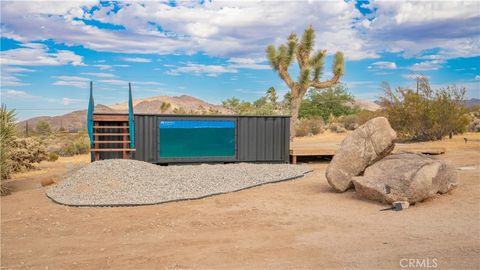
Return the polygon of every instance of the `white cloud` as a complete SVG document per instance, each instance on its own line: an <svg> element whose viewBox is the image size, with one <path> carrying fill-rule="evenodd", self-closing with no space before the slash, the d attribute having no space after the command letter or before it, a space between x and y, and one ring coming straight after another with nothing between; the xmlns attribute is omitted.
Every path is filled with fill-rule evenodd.
<svg viewBox="0 0 480 270"><path fill-rule="evenodd" d="M2 99L3 98L13 98L11 99L20 98L29 98L34 97L24 91L15 90L11 89L3 89L0 91Z"/></svg>
<svg viewBox="0 0 480 270"><path fill-rule="evenodd" d="M128 85L129 82L128 81L113 79L108 79L106 80L99 80L99 82L107 84L118 85Z"/></svg>
<svg viewBox="0 0 480 270"><path fill-rule="evenodd" d="M3 73L3 71L0 77L1 79L1 85L2 87L9 86L22 86L29 85L29 83L25 83L16 77L8 73Z"/></svg>
<svg viewBox="0 0 480 270"><path fill-rule="evenodd" d="M110 73L94 72L84 72L86 73L81 73L82 75L93 76L101 78L112 78L116 77L115 75Z"/></svg>
<svg viewBox="0 0 480 270"><path fill-rule="evenodd" d="M409 74L402 74L402 77L407 79L414 80L415 80L420 77L424 77L428 78L430 77L423 74L417 73L411 73Z"/></svg>
<svg viewBox="0 0 480 270"><path fill-rule="evenodd" d="M64 105L69 105L81 102L83 101L79 99L66 98L65 96L63 99L62 97L61 103Z"/></svg>
<svg viewBox="0 0 480 270"><path fill-rule="evenodd" d="M22 48L13 49L4 51L1 51L0 57L2 65L36 66L53 66L66 65L70 64L75 66L80 65L84 65L82 56L77 55L73 52L65 50L58 50L57 52L53 53L48 52L48 48L44 44L36 43L25 43L27 44L22 44Z"/></svg>
<svg viewBox="0 0 480 270"><path fill-rule="evenodd" d="M363 6L372 10L371 14L362 15L355 7L355 1L310 1L305 3L264 1L260 2L207 1L203 4L179 1L174 8L163 2L149 1L142 3L136 1L102 5L97 2L56 2L50 6L39 2L21 1L15 2L3 1L1 35L26 43L34 41L52 39L56 42L71 45L79 45L98 51L145 54L191 54L202 52L210 56L219 56L232 59L237 58L255 59L263 56L266 45L273 43L277 45L284 42L289 33L295 32L300 35L309 24L316 28L316 49L325 48L331 54L338 50L343 51L348 59L354 60L377 57L384 52L402 53L406 58L422 56L425 50L438 49L443 59L480 56L480 30L478 26L478 12L480 5L478 1L374 1ZM122 31L97 28L74 18L97 21L125 26ZM239 68L268 68L261 62L237 64ZM112 69L111 65L96 66L103 70ZM93 6L98 6L92 15L87 11ZM62 58L75 57L59 52ZM71 64L82 62L71 58Z"/></svg>
<svg viewBox="0 0 480 270"><path fill-rule="evenodd" d="M48 14L47 8L35 10L26 2L2 3L4 28L1 35L24 42L50 39L71 45L81 45L94 50L126 53L155 54L177 53L190 54L201 51L211 56L238 57L253 57L264 56L264 48L271 43L284 42L288 34L293 31L301 34L310 23L317 31L317 48L325 48L331 53L341 49L349 59L359 59L367 57L376 57L375 52L366 47L367 43L353 26L361 23L356 19L362 16L355 7L355 3L342 1L325 3L314 1L302 4L291 2L278 3L269 1L256 3L246 2L206 2L202 4L181 2L177 3L176 7L172 7L165 3L149 1L144 3L136 2L126 3L122 2L115 4L121 8L112 13L113 5L97 5L98 9L92 14L68 6ZM95 27L78 20L72 20L75 16L86 19L91 19L126 27L121 31L114 31ZM55 14L64 11L63 17ZM159 27L164 30L158 32Z"/></svg>
<svg viewBox="0 0 480 270"><path fill-rule="evenodd" d="M368 67L371 69L375 68L380 69L397 69L397 66L395 62L379 61L377 62L373 62L371 66Z"/></svg>
<svg viewBox="0 0 480 270"><path fill-rule="evenodd" d="M99 80L100 83L115 85L128 86L129 81L114 79L105 79L103 80ZM132 81L134 82L130 82L135 86L136 84L141 85L161 85L163 84L159 82L149 81Z"/></svg>
<svg viewBox="0 0 480 270"><path fill-rule="evenodd" d="M101 70L108 70L112 69L112 66L110 65L103 64L99 64L97 65L93 65L99 68Z"/></svg>
<svg viewBox="0 0 480 270"><path fill-rule="evenodd" d="M265 59L242 58L235 57L229 59L229 62L231 62L230 67L235 68L255 69L262 70L267 70L272 68L267 64L260 64L266 61L265 60Z"/></svg>
<svg viewBox="0 0 480 270"><path fill-rule="evenodd" d="M207 65L199 64L187 63L186 66L178 67L167 71L167 74L172 75L178 75L181 73L189 73L195 75L199 75L204 74L211 77L215 77L219 75L219 74L228 73L235 73L239 72L235 69L231 67L218 65Z"/></svg>
<svg viewBox="0 0 480 270"><path fill-rule="evenodd" d="M433 49L440 49L439 54L446 58L471 57L480 55L480 29L478 25L480 2L475 1L373 1L368 6L374 12L370 16L373 20L363 31L372 46L376 47L378 51L383 50L391 52L402 52L406 58L421 55L423 51Z"/></svg>
<svg viewBox="0 0 480 270"><path fill-rule="evenodd" d="M53 83L53 85L60 86L71 86L81 88L88 88L90 79L89 78L74 76L56 76L55 78L59 79Z"/></svg>
<svg viewBox="0 0 480 270"><path fill-rule="evenodd" d="M128 62L147 63L151 62L151 59L146 58L134 57L133 57L125 57L121 59Z"/></svg>
<svg viewBox="0 0 480 270"><path fill-rule="evenodd" d="M430 61L425 61L417 63L416 63L410 67L411 70L416 71L417 71L437 70L441 68L444 62L443 60L432 60Z"/></svg>

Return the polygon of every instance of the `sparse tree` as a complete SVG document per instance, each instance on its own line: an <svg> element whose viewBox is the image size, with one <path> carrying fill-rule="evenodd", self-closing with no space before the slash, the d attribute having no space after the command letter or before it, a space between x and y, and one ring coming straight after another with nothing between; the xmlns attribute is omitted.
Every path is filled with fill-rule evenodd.
<svg viewBox="0 0 480 270"><path fill-rule="evenodd" d="M267 96L269 100L272 104L276 106L277 105L277 101L278 97L277 96L276 89L274 87L270 87L267 91Z"/></svg>
<svg viewBox="0 0 480 270"><path fill-rule="evenodd" d="M290 109L291 113L290 126L290 135L292 139L295 135L296 127L298 122L299 110L301 102L307 90L311 88L320 89L326 89L336 84L340 79L344 72L344 54L338 51L335 55L332 68L333 76L330 80L324 81L320 81L323 71L324 63L324 59L326 55L326 50L321 50L313 54L315 35L314 29L310 26L305 30L300 42L295 33L290 34L286 44L281 45L277 48L273 45L269 45L266 50L266 54L271 66L275 70L290 89L291 95ZM300 74L298 80L294 81L291 77L288 70L295 59L298 63Z"/></svg>
<svg viewBox="0 0 480 270"><path fill-rule="evenodd" d="M399 87L393 91L387 83L382 83L384 94L380 101L391 124L401 139L418 141L435 140L439 140L446 136L465 132L469 121L468 112L464 106L466 89L454 85L439 89L433 90L430 85L426 77L417 78L417 85L416 89L411 89Z"/></svg>
<svg viewBox="0 0 480 270"><path fill-rule="evenodd" d="M36 133L41 136L48 136L52 134L52 129L51 124L44 120L39 120L36 126Z"/></svg>

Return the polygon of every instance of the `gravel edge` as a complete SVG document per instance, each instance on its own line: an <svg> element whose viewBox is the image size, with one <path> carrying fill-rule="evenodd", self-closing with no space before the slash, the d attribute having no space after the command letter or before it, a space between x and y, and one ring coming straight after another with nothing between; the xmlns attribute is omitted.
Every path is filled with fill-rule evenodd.
<svg viewBox="0 0 480 270"><path fill-rule="evenodd" d="M219 195L237 192L248 189L260 186L277 183L289 181L301 178L305 176L305 175L314 171L312 168L301 175L287 178L259 184L254 185L231 191L225 192L214 193L203 196L191 198L187 198L171 200L158 202L154 203L126 204L87 204L83 205L75 204L68 204L59 202L52 198L45 192L46 197L55 203L63 206L83 208L104 207L132 207L141 206L158 205L168 203L184 201L197 200L214 196Z"/></svg>

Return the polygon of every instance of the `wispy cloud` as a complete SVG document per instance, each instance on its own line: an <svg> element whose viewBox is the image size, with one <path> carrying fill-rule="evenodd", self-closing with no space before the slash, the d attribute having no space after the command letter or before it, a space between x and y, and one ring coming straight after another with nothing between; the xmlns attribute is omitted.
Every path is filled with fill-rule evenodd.
<svg viewBox="0 0 480 270"><path fill-rule="evenodd" d="M230 63L229 67L234 68L242 68L249 69L266 70L271 69L271 67L267 64L261 64L267 60L265 59L244 58L240 58L236 57L238 58L230 58L229 61L231 64Z"/></svg>
<svg viewBox="0 0 480 270"><path fill-rule="evenodd" d="M371 64L368 68L371 69L387 69L392 70L397 69L397 66L395 62L382 61L378 61Z"/></svg>
<svg viewBox="0 0 480 270"><path fill-rule="evenodd" d="M194 75L198 75L205 74L206 76L215 77L221 74L228 73L238 73L237 69L231 67L219 65L207 65L201 64L187 63L186 65L181 67L177 67L168 71L167 70L167 74L172 75L178 75L182 73L189 73Z"/></svg>
<svg viewBox="0 0 480 270"><path fill-rule="evenodd" d="M22 91L11 89L3 89L2 88L1 93L2 98L31 98L35 96L33 96L24 91Z"/></svg>
<svg viewBox="0 0 480 270"><path fill-rule="evenodd" d="M53 83L53 85L60 86L71 86L79 88L87 88L89 84L90 79L89 78L74 76L56 76L55 78L59 79Z"/></svg>
<svg viewBox="0 0 480 270"><path fill-rule="evenodd" d="M416 63L410 67L411 70L416 71L417 71L437 70L441 68L445 61L443 60L431 60L429 61L425 61L417 63Z"/></svg>
<svg viewBox="0 0 480 270"><path fill-rule="evenodd" d="M48 49L46 45L38 43L27 43L20 45L23 47L21 48L14 49L3 51L0 54L2 65L29 66L57 66L70 64L76 66L83 65L83 57L78 55L71 51L65 50L59 50L55 52L48 52Z"/></svg>
<svg viewBox="0 0 480 270"><path fill-rule="evenodd" d="M125 57L121 59L124 61L131 62L144 63L148 63L152 61L152 60L147 58L133 57Z"/></svg>
<svg viewBox="0 0 480 270"><path fill-rule="evenodd" d="M69 105L79 103L83 101L84 100L78 99L74 99L65 97L61 99L61 103L64 105Z"/></svg>
<svg viewBox="0 0 480 270"><path fill-rule="evenodd" d="M117 77L114 74L110 73L94 72L84 72L86 73L81 73L82 75L93 76L101 78L112 78Z"/></svg>

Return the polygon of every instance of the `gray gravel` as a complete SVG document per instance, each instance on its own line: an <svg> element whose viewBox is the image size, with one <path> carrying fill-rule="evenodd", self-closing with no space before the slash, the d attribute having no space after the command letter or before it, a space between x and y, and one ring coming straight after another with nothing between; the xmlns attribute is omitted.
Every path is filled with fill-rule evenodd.
<svg viewBox="0 0 480 270"><path fill-rule="evenodd" d="M94 162L68 175L61 181L47 190L47 196L57 203L75 206L111 206L153 204L171 201L200 198L211 195L235 191L258 185L300 177L311 170L303 165L277 164L252 164L244 163L232 164L160 166L140 161L115 159Z"/></svg>

